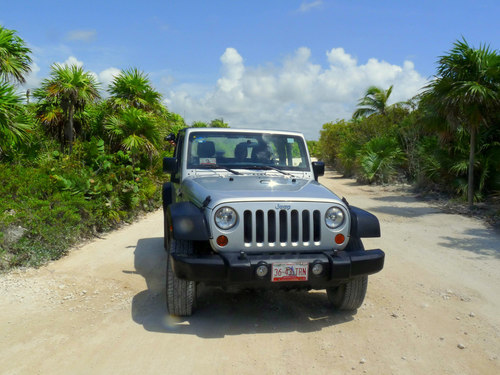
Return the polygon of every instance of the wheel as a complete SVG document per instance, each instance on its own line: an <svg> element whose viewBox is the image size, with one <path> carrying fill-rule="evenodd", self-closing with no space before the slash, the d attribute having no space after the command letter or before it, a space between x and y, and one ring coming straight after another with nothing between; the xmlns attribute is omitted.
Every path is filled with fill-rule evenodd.
<svg viewBox="0 0 500 375"><path fill-rule="evenodd" d="M362 304L366 295L368 280L368 276L362 276L351 280L346 283L334 288L327 288L327 294L328 298L335 308L341 310L357 310ZM355 237L351 237L345 251L364 250L364 247L361 240Z"/></svg>
<svg viewBox="0 0 500 375"><path fill-rule="evenodd" d="M335 288L327 288L327 294L328 298L335 308L341 310L356 310L361 306L364 300L366 293L368 280L368 276L362 276L352 280Z"/></svg>
<svg viewBox="0 0 500 375"><path fill-rule="evenodd" d="M181 255L189 255L193 253L193 243L190 241L183 241L172 239L170 239L170 247L167 258L166 283L166 296L167 308L170 315L179 316L191 316L196 296L196 283L193 281L184 280L177 278L172 267L170 254L173 253Z"/></svg>

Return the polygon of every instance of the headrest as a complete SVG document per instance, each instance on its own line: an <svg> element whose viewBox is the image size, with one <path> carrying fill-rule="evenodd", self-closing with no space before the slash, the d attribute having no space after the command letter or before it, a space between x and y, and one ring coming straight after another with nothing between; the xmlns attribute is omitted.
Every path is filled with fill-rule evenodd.
<svg viewBox="0 0 500 375"><path fill-rule="evenodd" d="M240 143L236 146L234 151L235 159L240 160L240 161L246 159L248 154L248 146L246 142L241 142L243 143Z"/></svg>
<svg viewBox="0 0 500 375"><path fill-rule="evenodd" d="M206 142L199 143L198 146L198 156L202 158L214 157L215 153L215 146L213 142L211 141L204 141Z"/></svg>

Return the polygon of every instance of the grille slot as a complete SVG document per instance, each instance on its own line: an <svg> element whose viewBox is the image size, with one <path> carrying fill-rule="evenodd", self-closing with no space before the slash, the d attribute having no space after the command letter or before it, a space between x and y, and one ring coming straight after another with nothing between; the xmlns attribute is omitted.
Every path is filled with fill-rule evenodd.
<svg viewBox="0 0 500 375"><path fill-rule="evenodd" d="M299 239L299 215L297 210L292 210L291 213L291 242L293 243L297 243Z"/></svg>
<svg viewBox="0 0 500 375"><path fill-rule="evenodd" d="M281 243L286 243L287 241L288 226L287 223L287 211L285 210L280 210L279 215L279 223L280 233L279 237Z"/></svg>
<svg viewBox="0 0 500 375"><path fill-rule="evenodd" d="M268 218L268 242L271 243L275 243L276 241L276 213L274 210L270 210L267 214Z"/></svg>
<svg viewBox="0 0 500 375"><path fill-rule="evenodd" d="M321 229L320 224L321 216L319 210L315 210L313 213L313 220L314 226L313 224L314 229L313 234L314 232L314 237L313 237L315 242L320 241L321 237Z"/></svg>
<svg viewBox="0 0 500 375"><path fill-rule="evenodd" d="M256 242L259 243L263 243L264 241L264 214L262 210L258 210L257 212L256 210Z"/></svg>
<svg viewBox="0 0 500 375"><path fill-rule="evenodd" d="M270 209L272 210L245 210L243 214L243 234L245 245L250 246L254 245L259 246L266 244L273 246L284 246L293 245L310 246L313 242L318 244L321 240L321 214L319 210L293 210L289 211L284 209L278 210Z"/></svg>
<svg viewBox="0 0 500 375"><path fill-rule="evenodd" d="M303 211L302 212L302 227L303 241L305 242L309 242L310 240L310 212L306 210L305 210Z"/></svg>
<svg viewBox="0 0 500 375"><path fill-rule="evenodd" d="M252 241L252 215L251 211L245 211L244 214L244 242L247 243L251 243Z"/></svg>

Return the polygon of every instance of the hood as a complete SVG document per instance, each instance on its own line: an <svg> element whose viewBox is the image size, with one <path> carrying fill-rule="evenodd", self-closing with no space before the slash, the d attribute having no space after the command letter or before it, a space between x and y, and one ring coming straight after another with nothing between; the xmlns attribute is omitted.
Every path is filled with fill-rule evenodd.
<svg viewBox="0 0 500 375"><path fill-rule="evenodd" d="M200 177L183 180L183 191L184 199L188 199L200 206L209 195L211 198L208 208L211 208L221 203L228 202L255 201L340 201L339 197L323 186L314 180L292 178L288 176L280 176L233 175L229 176Z"/></svg>

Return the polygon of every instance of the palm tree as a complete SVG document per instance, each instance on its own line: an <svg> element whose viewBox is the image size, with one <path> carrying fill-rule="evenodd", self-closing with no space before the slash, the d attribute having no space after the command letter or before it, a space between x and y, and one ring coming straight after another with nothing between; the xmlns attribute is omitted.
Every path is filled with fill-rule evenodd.
<svg viewBox="0 0 500 375"><path fill-rule="evenodd" d="M464 38L463 40L454 42L454 46L448 54L440 57L437 75L433 81L425 87L424 98L425 102L434 107L438 114L447 120L448 124L456 128L460 126L467 128L470 136L469 143L468 186L467 192L469 209L473 207L474 189L474 171L476 140L479 128L487 124L488 113L500 111L500 56L497 51L493 51L487 46L482 45L477 49L470 47Z"/></svg>
<svg viewBox="0 0 500 375"><path fill-rule="evenodd" d="M63 110L65 122L64 129L64 135L65 141L69 146L69 152L71 155L74 136L73 120L76 111L83 111L86 105L99 99L100 95L98 90L99 86L94 76L90 72L85 72L83 68L75 65L67 66L55 64L51 67L51 77L42 81L41 89L37 90L35 95L39 98L45 99L48 102L55 102Z"/></svg>
<svg viewBox="0 0 500 375"><path fill-rule="evenodd" d="M35 97L41 99L36 106L36 115L40 122L45 132L57 139L61 145L64 145L64 133L65 115L59 103L55 100L47 100L44 92L35 91Z"/></svg>
<svg viewBox="0 0 500 375"><path fill-rule="evenodd" d="M124 109L109 117L105 124L105 128L110 132L112 140L122 149L126 151L130 151L133 155L138 156L142 153L147 154L151 160L158 152L162 139L159 124L158 117L141 109L133 107L129 107Z"/></svg>
<svg viewBox="0 0 500 375"><path fill-rule="evenodd" d="M25 82L24 74L29 73L31 60L29 54L31 50L25 46L25 42L18 36L14 30L10 30L5 28L0 25L0 155L13 146L28 139L28 135L32 128L31 120L29 120L24 107L22 97L17 94L14 87L7 82L10 81L21 83Z"/></svg>
<svg viewBox="0 0 500 375"><path fill-rule="evenodd" d="M161 111L161 94L154 90L147 75L136 68L132 68L127 70L123 70L119 75L114 78L108 90L111 95L111 99L114 107L123 108L130 106L137 108L156 112Z"/></svg>
<svg viewBox="0 0 500 375"><path fill-rule="evenodd" d="M11 85L5 82L0 82L0 155L12 146L28 139L32 126L26 114L25 107L23 103L23 98L15 92L15 88Z"/></svg>
<svg viewBox="0 0 500 375"><path fill-rule="evenodd" d="M212 127L225 128L229 128L229 126L228 124L224 122L223 118L219 118L221 119L215 119L211 121L209 126Z"/></svg>
<svg viewBox="0 0 500 375"><path fill-rule="evenodd" d="M354 112L353 117L354 119L362 117L366 117L373 114L380 114L385 115L389 109L399 104L397 103L390 106L387 105L388 100L392 92L393 86L392 84L386 91L378 87L374 86L370 86L365 93L364 97L358 101L358 109Z"/></svg>
<svg viewBox="0 0 500 375"><path fill-rule="evenodd" d="M0 25L0 79L6 81L12 80L19 83L25 83L24 73L25 74L31 71L30 64L32 60L29 54L32 51L26 46L24 41L18 36L14 30L10 30L5 28Z"/></svg>
<svg viewBox="0 0 500 375"><path fill-rule="evenodd" d="M194 121L191 125L191 127L200 128L204 128L208 127L208 124L206 122L200 121Z"/></svg>

